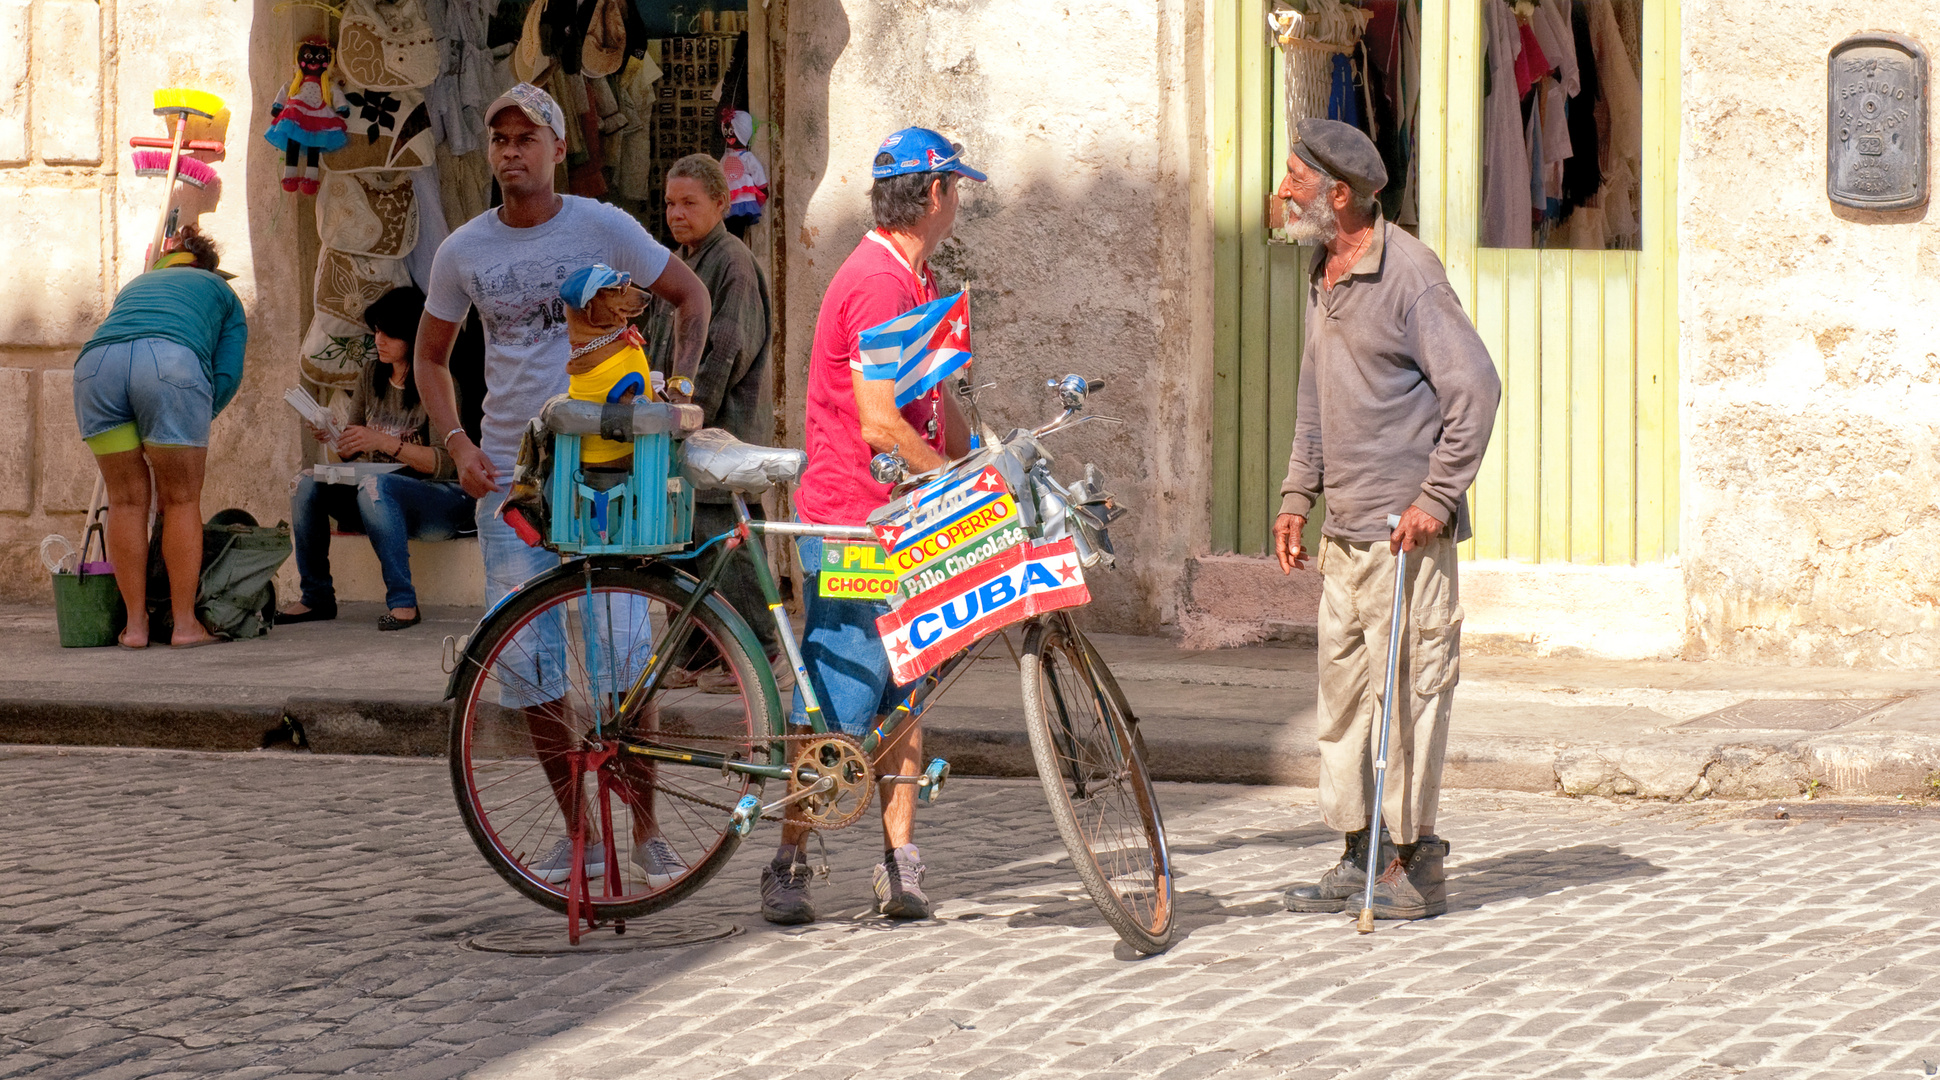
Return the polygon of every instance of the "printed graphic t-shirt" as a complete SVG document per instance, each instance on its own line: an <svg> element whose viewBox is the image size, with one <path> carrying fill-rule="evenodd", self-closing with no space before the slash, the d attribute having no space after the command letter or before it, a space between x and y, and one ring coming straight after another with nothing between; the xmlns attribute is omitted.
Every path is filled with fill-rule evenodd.
<svg viewBox="0 0 1940 1080"><path fill-rule="evenodd" d="M643 288L658 279L671 254L623 210L593 200L567 195L559 212L543 224L529 228L507 227L492 209L452 232L436 253L425 308L433 317L457 323L476 305L486 333L485 376L481 448L504 479L515 463L522 429L550 398L568 391L569 338L559 286L573 271L598 262L630 274Z"/></svg>
<svg viewBox="0 0 1940 1080"><path fill-rule="evenodd" d="M876 482L868 469L875 452L862 437L853 380L862 377L858 334L939 297L927 264L919 276L880 233L870 232L845 261L829 285L820 308L812 346L806 397L806 466L794 502L801 519L813 524L860 525L871 511L888 501L890 486ZM938 430L925 440L940 453L945 446L944 418L933 395L926 394L901 409L902 417L922 436L934 416Z"/></svg>

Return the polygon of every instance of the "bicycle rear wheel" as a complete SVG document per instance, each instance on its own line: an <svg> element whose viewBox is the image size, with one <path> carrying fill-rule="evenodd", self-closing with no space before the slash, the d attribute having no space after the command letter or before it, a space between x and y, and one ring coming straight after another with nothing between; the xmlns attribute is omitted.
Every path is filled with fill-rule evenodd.
<svg viewBox="0 0 1940 1080"><path fill-rule="evenodd" d="M728 822L738 799L761 790L762 780L738 773L646 759L626 752L624 743L651 743L758 761L768 754L766 736L779 730L781 714L771 675L749 653L747 627L716 593L695 608L685 639L712 645L726 675L710 694L695 688L658 690L646 708L622 717L617 707L651 659L681 644L667 639L669 625L697 584L661 566L579 562L530 582L490 616L467 648L454 699L450 752L452 782L465 826L489 864L520 893L552 910L567 911L571 866L569 825L575 815L588 823L584 857L591 888L591 917L598 921L640 916L670 905L697 889L726 862L741 838Z"/></svg>
<svg viewBox="0 0 1940 1080"><path fill-rule="evenodd" d="M1039 774L1053 816L1079 876L1107 921L1132 948L1147 955L1164 951L1172 942L1174 907L1172 874L1160 813L1144 759L1143 744L1115 681L1066 616L1058 613L1033 623L1026 635L1021 664L1026 724Z"/></svg>

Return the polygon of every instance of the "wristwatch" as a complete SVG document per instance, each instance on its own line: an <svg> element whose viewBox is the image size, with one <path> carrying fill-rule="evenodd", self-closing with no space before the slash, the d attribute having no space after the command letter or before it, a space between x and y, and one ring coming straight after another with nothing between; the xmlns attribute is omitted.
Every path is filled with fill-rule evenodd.
<svg viewBox="0 0 1940 1080"><path fill-rule="evenodd" d="M692 379L686 376L673 376L666 380L665 387L669 392L683 395L691 398L694 390L694 384Z"/></svg>

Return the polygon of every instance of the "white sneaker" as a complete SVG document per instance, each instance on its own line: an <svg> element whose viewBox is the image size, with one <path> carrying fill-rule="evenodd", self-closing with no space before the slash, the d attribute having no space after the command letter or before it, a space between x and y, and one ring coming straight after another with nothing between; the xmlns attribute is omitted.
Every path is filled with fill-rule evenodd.
<svg viewBox="0 0 1940 1080"><path fill-rule="evenodd" d="M659 835L655 835L633 846L633 861L645 872L648 886L657 890L665 887L687 873L689 866L669 842Z"/></svg>
<svg viewBox="0 0 1940 1080"><path fill-rule="evenodd" d="M572 842L570 837L565 837L556 843L545 855L530 866L531 871L542 880L555 885L566 883L570 880L572 867ZM585 852L585 872L588 879L603 876L605 870L604 857L604 844L594 839L588 839Z"/></svg>

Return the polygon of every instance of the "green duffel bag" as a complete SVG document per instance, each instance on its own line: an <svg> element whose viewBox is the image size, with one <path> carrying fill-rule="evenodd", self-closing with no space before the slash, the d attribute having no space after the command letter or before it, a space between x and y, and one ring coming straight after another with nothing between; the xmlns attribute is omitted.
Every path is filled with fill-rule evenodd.
<svg viewBox="0 0 1940 1080"><path fill-rule="evenodd" d="M223 511L204 526L204 563L196 604L198 618L212 634L231 640L254 638L268 632L274 620L276 605L274 575L293 550L290 525L281 521L274 527L259 526L241 511Z"/></svg>

